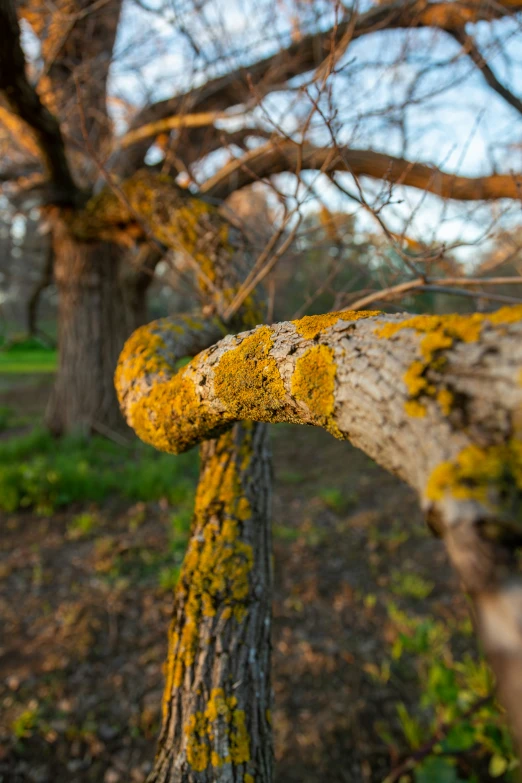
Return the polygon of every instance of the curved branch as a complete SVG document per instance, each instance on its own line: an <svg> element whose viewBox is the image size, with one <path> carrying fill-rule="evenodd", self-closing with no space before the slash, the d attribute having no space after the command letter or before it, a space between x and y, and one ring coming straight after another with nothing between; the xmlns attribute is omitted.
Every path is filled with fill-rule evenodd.
<svg viewBox="0 0 522 783"><path fill-rule="evenodd" d="M201 186L201 193L217 198L224 198L232 192L261 179L280 173L296 171L298 164L300 169L319 169L326 173L336 171L348 172L356 176L366 176L395 184L413 187L433 193L439 197L466 201L489 200L504 198L519 200L522 196L522 174L493 174L475 178L449 174L429 165L410 161L367 149L336 148L328 147L320 148L307 143L300 144L286 140L278 140L264 145L229 163Z"/></svg>
<svg viewBox="0 0 522 783"><path fill-rule="evenodd" d="M522 583L515 557L515 545L521 544L522 480L522 310L520 306L488 314L437 316L391 316L370 312L333 313L254 329L234 337L229 335L177 372L175 362L206 329L206 338L218 325L163 319L137 331L124 346L116 374L116 386L124 415L140 437L163 451L180 452L242 420L313 424L353 443L416 489L433 525L442 536L464 587L474 599L478 630L497 677L500 694L510 715L516 739L522 749Z"/></svg>
<svg viewBox="0 0 522 783"><path fill-rule="evenodd" d="M467 291L462 292L463 288L479 286L481 290L475 293L477 297L489 297L488 292L482 291L483 285L522 285L522 277L508 276L510 277L484 278L475 278L451 277L434 279L428 278L416 278L379 291L375 291L351 302L349 307L354 310L360 310L379 302L391 301L402 298L412 292L422 292L427 290L444 289L457 295L467 294ZM504 296L500 301L505 301Z"/></svg>
<svg viewBox="0 0 522 783"><path fill-rule="evenodd" d="M240 116L218 111L219 112L200 112L192 114L182 114L169 117L153 122L148 123L126 133L120 141L121 148L126 148L142 140L176 129L197 128L212 126L217 120L224 120Z"/></svg>

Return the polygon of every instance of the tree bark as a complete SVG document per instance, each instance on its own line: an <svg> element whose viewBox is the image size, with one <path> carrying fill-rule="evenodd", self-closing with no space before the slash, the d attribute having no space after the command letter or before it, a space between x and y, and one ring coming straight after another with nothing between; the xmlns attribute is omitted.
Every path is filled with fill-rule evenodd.
<svg viewBox="0 0 522 783"><path fill-rule="evenodd" d="M266 425L245 422L217 439L205 442L201 450L201 469L191 536L176 594L174 617L170 629L162 728L155 765L146 783L270 783L272 775L270 656L270 621L272 576L269 514L271 477Z"/></svg>
<svg viewBox="0 0 522 783"><path fill-rule="evenodd" d="M51 430L57 434L77 430L88 432L99 428L122 429L123 423L113 388L113 377L119 352L128 333L126 313L119 278L122 250L117 245L107 242L82 243L72 237L63 223L57 222L53 228L53 244L55 259L55 279L59 295L58 318L58 334L59 356L57 377L46 414L46 421Z"/></svg>

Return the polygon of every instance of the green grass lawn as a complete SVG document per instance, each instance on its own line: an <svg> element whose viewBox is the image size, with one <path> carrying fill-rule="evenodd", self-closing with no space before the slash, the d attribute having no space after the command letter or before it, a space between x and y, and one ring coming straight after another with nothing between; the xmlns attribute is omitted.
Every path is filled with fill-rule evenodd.
<svg viewBox="0 0 522 783"><path fill-rule="evenodd" d="M43 373L52 373L56 371L57 357L57 353L55 350L41 349L28 349L26 350L18 349L14 350L0 351L0 374L20 374Z"/></svg>
<svg viewBox="0 0 522 783"><path fill-rule="evenodd" d="M7 341L0 335L0 374L9 375L52 373L56 371L57 359L57 351L49 348L36 338L14 339Z"/></svg>

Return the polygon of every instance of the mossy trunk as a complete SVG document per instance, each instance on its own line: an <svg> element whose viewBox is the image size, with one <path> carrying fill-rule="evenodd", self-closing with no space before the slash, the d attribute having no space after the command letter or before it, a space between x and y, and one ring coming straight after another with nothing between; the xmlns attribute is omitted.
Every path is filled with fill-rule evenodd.
<svg viewBox="0 0 522 783"><path fill-rule="evenodd" d="M73 431L102 431L123 429L124 425L115 394L113 378L118 356L130 327L119 280L119 271L123 251L116 245L105 241L82 243L73 238L61 222L54 226L53 243L55 258L55 279L59 295L58 314L58 339L59 355L57 376L46 414L46 421L51 430L58 434Z"/></svg>
<svg viewBox="0 0 522 783"><path fill-rule="evenodd" d="M243 423L219 438L202 444L200 481L197 492L193 528L178 587L173 621L170 629L162 728L156 762L146 783L270 783L272 776L271 687L270 683L271 569L271 544L269 516L271 478L266 425Z"/></svg>

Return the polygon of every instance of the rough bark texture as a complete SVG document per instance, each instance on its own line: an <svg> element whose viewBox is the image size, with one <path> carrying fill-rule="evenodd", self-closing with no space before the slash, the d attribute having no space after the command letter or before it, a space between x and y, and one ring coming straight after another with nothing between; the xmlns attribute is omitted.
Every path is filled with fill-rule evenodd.
<svg viewBox="0 0 522 783"><path fill-rule="evenodd" d="M62 223L57 223L54 229L55 279L59 294L58 324L59 362L57 377L45 417L52 431L59 433L80 429L86 432L103 427L121 429L123 423L114 392L113 377L118 355L127 335L124 305L118 278L122 251L114 244L103 242L85 244L75 241Z"/></svg>
<svg viewBox="0 0 522 783"><path fill-rule="evenodd" d="M205 443L201 450L201 473L196 498L194 522L179 584L176 591L176 604L170 633L164 701L164 718L155 766L147 783L213 783L217 781L224 783L268 783L272 778L270 658L271 562L269 513L270 501L270 466L265 425L244 423L217 439Z"/></svg>
<svg viewBox="0 0 522 783"><path fill-rule="evenodd" d="M141 437L162 450L180 452L241 420L284 421L322 426L339 438L347 439L415 488L433 526L444 539L453 564L475 604L477 627L498 680L500 694L509 712L518 746L522 749L522 581L514 550L522 543L522 310L519 305L488 314L437 316L392 316L369 312L343 312L305 318L224 338L176 374L171 360L177 337L169 318L141 329L130 338L121 356L116 376L120 402L129 423Z"/></svg>

